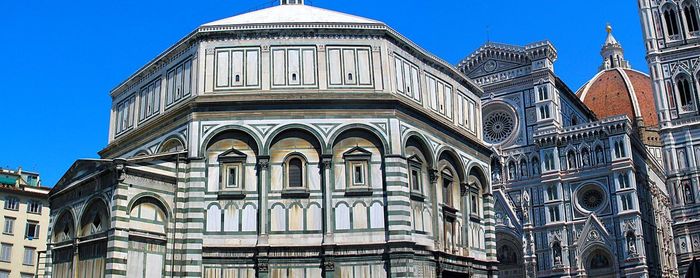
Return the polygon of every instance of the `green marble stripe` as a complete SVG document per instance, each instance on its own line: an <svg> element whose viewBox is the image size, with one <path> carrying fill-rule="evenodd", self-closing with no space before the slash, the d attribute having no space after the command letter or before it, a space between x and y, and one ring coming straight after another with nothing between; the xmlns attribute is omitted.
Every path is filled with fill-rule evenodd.
<svg viewBox="0 0 700 278"><path fill-rule="evenodd" d="M205 229L201 228L177 228L173 230L177 233L184 234L196 234L203 233Z"/></svg>
<svg viewBox="0 0 700 278"><path fill-rule="evenodd" d="M108 258L104 261L106 261L106 263L121 264L125 264L127 263L127 259L113 258Z"/></svg>
<svg viewBox="0 0 700 278"><path fill-rule="evenodd" d="M388 221L388 225L391 226L411 226L411 222L410 221L394 220L390 220L392 221Z"/></svg>
<svg viewBox="0 0 700 278"><path fill-rule="evenodd" d="M201 244L203 243L203 239L196 239L190 238L180 239L176 238L173 240L175 243L182 244Z"/></svg>
<svg viewBox="0 0 700 278"><path fill-rule="evenodd" d="M124 195L117 194L112 197L116 200L127 200L128 198L128 196Z"/></svg>
<svg viewBox="0 0 700 278"><path fill-rule="evenodd" d="M387 205L391 207L392 206L404 206L410 208L411 205L410 202L404 201L392 200L394 201L387 201ZM390 210L393 209L392 207Z"/></svg>
<svg viewBox="0 0 700 278"><path fill-rule="evenodd" d="M124 276L126 275L126 271L124 270L110 269L106 269L105 272L106 275L115 275Z"/></svg>
<svg viewBox="0 0 700 278"><path fill-rule="evenodd" d="M385 174L387 178L391 177L395 177L408 178L408 174L407 173L399 172L385 172Z"/></svg>
<svg viewBox="0 0 700 278"><path fill-rule="evenodd" d="M410 197L410 193L409 192L401 191L387 191L386 194L391 197L393 196Z"/></svg>
<svg viewBox="0 0 700 278"><path fill-rule="evenodd" d="M411 215L410 211L388 211L387 214L391 216L392 215L409 216Z"/></svg>
<svg viewBox="0 0 700 278"><path fill-rule="evenodd" d="M408 187L408 182L404 181L387 181L385 182L387 186L395 186L404 187Z"/></svg>
<svg viewBox="0 0 700 278"><path fill-rule="evenodd" d="M404 162L385 162L385 167L395 167L404 168L408 168L408 164Z"/></svg>
<svg viewBox="0 0 700 278"><path fill-rule="evenodd" d="M410 235L411 233L410 231L398 230L391 230L387 232L389 233L387 234L392 235Z"/></svg>
<svg viewBox="0 0 700 278"><path fill-rule="evenodd" d="M189 203L196 202L202 202L204 201L204 197L176 197L176 202L183 203L184 203L191 202Z"/></svg>

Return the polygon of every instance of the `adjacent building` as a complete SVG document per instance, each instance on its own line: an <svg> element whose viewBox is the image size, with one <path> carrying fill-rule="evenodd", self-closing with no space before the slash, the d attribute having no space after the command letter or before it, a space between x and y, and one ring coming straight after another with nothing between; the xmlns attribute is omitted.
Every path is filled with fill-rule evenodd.
<svg viewBox="0 0 700 278"><path fill-rule="evenodd" d="M49 276L58 277L370 277L495 277L497 270L494 198L488 169L492 152L483 142L481 115L482 90L453 66L421 48L382 22L305 5L302 0L281 0L281 5L204 24L161 54L113 89L109 143L100 153L101 159L76 161L51 191L50 254Z"/></svg>
<svg viewBox="0 0 700 278"><path fill-rule="evenodd" d="M671 196L675 248L678 254L678 263L681 274L685 273L690 262L695 258L700 257L700 136L699 82L700 78L700 47L699 2L694 0L655 1L647 0L639 0L638 4L650 72L653 81L652 85L659 124L660 140L663 146L664 167L668 178L666 182Z"/></svg>
<svg viewBox="0 0 700 278"><path fill-rule="evenodd" d="M19 169L18 170L0 169L0 216L2 220L2 232L0 236L0 278L24 278L33 277L39 265L39 254L46 251L47 235L50 210L49 209L48 195L50 188L41 186L41 182L39 174Z"/></svg>
<svg viewBox="0 0 700 278"><path fill-rule="evenodd" d="M491 175L495 205L497 257L499 261L499 277L676 277L674 249L672 243L670 201L664 182L665 177L657 161L660 149L655 128L656 122L648 76L630 68L623 55L623 50L608 28L608 34L601 52L603 59L600 71L575 94L555 73L556 49L547 41L521 46L487 43L460 63L458 68L483 88L483 138L493 152L491 159Z"/></svg>

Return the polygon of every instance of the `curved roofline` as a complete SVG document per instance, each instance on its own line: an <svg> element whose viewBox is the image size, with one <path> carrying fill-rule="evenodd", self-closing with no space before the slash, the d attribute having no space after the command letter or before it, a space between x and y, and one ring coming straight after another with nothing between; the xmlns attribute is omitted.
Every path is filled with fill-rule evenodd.
<svg viewBox="0 0 700 278"><path fill-rule="evenodd" d="M584 101L590 88L595 81L603 74L614 70L618 72L622 78L624 82L627 89L627 95L630 99L633 105L633 109L636 117L643 118L641 111L641 107L638 100L635 89L626 71L629 70L641 74L646 77L649 77L649 75L643 72L629 68L621 68L618 67L599 71L595 76L588 81L580 88L578 92L580 93L579 97L582 102Z"/></svg>

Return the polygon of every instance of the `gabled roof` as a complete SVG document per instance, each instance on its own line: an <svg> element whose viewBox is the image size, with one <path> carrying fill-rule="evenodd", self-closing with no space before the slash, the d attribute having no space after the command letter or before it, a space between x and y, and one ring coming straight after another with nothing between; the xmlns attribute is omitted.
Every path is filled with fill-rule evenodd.
<svg viewBox="0 0 700 278"><path fill-rule="evenodd" d="M258 24L300 23L343 23L366 24L383 24L382 22L353 15L333 11L311 6L303 5L280 5L243 14L207 23L201 26L241 25Z"/></svg>

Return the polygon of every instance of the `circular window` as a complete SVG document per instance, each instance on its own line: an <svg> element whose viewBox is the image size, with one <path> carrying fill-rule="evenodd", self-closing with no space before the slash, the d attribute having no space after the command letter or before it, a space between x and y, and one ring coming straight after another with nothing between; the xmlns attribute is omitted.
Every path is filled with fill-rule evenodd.
<svg viewBox="0 0 700 278"><path fill-rule="evenodd" d="M581 207L586 210L590 211L594 211L600 208L604 204L605 200L605 193L602 188L596 185L588 185L579 191L578 201Z"/></svg>
<svg viewBox="0 0 700 278"><path fill-rule="evenodd" d="M489 143L495 144L503 142L511 136L514 130L515 126L515 120L512 114L506 111L501 110L495 111L487 115L484 121L484 139Z"/></svg>

